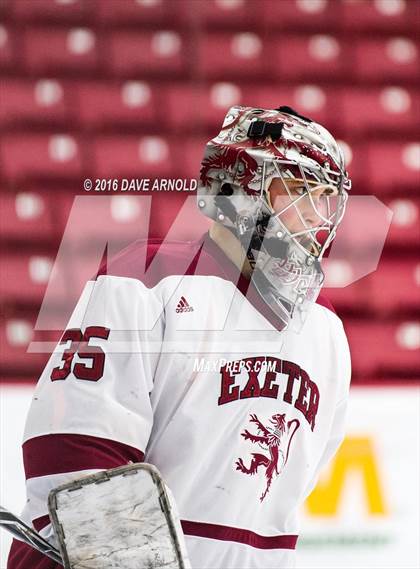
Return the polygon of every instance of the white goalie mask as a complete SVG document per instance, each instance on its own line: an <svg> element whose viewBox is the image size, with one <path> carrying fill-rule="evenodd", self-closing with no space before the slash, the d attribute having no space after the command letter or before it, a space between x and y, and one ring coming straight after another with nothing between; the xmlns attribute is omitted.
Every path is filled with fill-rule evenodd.
<svg viewBox="0 0 420 569"><path fill-rule="evenodd" d="M351 184L346 171L342 151L333 137L325 128L287 107L271 110L234 106L227 112L220 134L207 144L201 168L198 190L198 208L206 215L224 225L240 240L253 270L251 279L261 297L286 326L298 331L303 323L311 303L315 301L322 286L324 277L320 262L335 236L337 228L344 214L347 197Z"/></svg>

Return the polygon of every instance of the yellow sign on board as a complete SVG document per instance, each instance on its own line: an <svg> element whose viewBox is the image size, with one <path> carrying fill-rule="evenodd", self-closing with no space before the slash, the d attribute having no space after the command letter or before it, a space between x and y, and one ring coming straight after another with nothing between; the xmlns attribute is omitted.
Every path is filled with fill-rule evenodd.
<svg viewBox="0 0 420 569"><path fill-rule="evenodd" d="M336 516L347 476L351 472L357 472L361 475L361 479L364 487L368 512L375 515L385 515L386 511L382 488L378 472L377 462L371 439L367 437L347 437L343 442L333 461L330 473L319 481L316 487L306 501L306 507L309 514L316 516Z"/></svg>

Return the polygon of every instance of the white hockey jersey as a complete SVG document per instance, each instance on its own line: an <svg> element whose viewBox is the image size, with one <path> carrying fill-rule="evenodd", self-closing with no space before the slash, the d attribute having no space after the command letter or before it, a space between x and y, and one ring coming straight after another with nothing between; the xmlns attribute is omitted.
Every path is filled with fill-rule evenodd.
<svg viewBox="0 0 420 569"><path fill-rule="evenodd" d="M157 466L176 499L192 567L197 568L292 568L299 529L297 510L314 486L321 467L332 457L342 439L350 373L348 346L340 319L326 305L314 304L300 333L285 331L251 285L207 234L200 242L166 244L137 242L122 253L97 279L87 284L57 351L53 354L38 384L27 421L23 448L27 482L28 501L23 517L48 535L47 496L52 487L98 470L144 460ZM9 562L9 569L32 566L47 569L55 564L22 564L17 544Z"/></svg>

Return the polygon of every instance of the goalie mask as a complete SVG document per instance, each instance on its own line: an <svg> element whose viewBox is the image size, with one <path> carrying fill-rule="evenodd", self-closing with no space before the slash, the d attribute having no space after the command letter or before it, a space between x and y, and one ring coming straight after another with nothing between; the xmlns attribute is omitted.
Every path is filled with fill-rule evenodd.
<svg viewBox="0 0 420 569"><path fill-rule="evenodd" d="M336 141L326 129L288 107L271 110L234 106L227 113L220 134L207 144L201 168L198 190L198 208L207 216L226 226L241 242L253 270L251 279L259 294L284 324L298 331L303 323L311 302L316 300L324 280L320 261L335 236L337 228L344 214L348 190L352 187L345 168L343 155Z"/></svg>

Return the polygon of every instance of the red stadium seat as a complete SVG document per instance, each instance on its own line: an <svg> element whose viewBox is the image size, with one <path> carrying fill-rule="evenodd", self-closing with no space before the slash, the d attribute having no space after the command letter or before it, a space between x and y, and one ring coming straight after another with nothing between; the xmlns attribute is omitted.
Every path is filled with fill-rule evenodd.
<svg viewBox="0 0 420 569"><path fill-rule="evenodd" d="M66 232L63 237L66 244L72 244L71 249L82 253L97 240L105 246L107 239L116 242L129 243L137 239L147 237L150 202L146 198L151 196L153 192L97 192L93 191L76 196L64 194L61 200L61 214L66 221Z"/></svg>
<svg viewBox="0 0 420 569"><path fill-rule="evenodd" d="M406 249L418 249L420 245L420 200L401 197L396 199L387 201L386 204L393 212L393 216L391 225L387 240L389 244L403 247Z"/></svg>
<svg viewBox="0 0 420 569"><path fill-rule="evenodd" d="M27 123L37 123L49 125L54 122L62 124L70 121L72 95L69 91L69 86L60 81L49 79L41 79L36 81L9 80L4 78L1 85L2 93L2 101L0 107L0 124L14 127Z"/></svg>
<svg viewBox="0 0 420 569"><path fill-rule="evenodd" d="M378 266L378 270L368 277L369 285L371 288L371 306L379 313L384 314L405 312L409 313L415 310L420 311L420 264L414 260L392 261L384 259Z"/></svg>
<svg viewBox="0 0 420 569"><path fill-rule="evenodd" d="M2 348L0 351L0 368L3 376L7 374L16 373L28 373L32 372L37 375L40 373L43 366L46 362L48 355L39 353L27 353L29 343L33 340L34 332L35 318L15 316L10 316L0 322L0 344Z"/></svg>
<svg viewBox="0 0 420 569"><path fill-rule="evenodd" d="M345 326L349 341L352 358L352 366L356 377L365 379L373 376L390 375L397 377L403 377L407 375L419 377L420 371L420 358L419 354L420 340L420 328L419 324L411 320L395 322L379 322L372 323L352 321L347 322Z"/></svg>
<svg viewBox="0 0 420 569"><path fill-rule="evenodd" d="M390 81L397 82L406 80L411 81L417 76L419 63L419 51L418 46L413 40L406 37L389 37L386 39L359 39L354 42L352 56L353 54L355 67L354 70L359 80L381 80L385 81L389 84Z"/></svg>
<svg viewBox="0 0 420 569"><path fill-rule="evenodd" d="M9 27L0 24L0 69L7 69L15 65L16 62L14 45L15 41L14 40L14 33Z"/></svg>
<svg viewBox="0 0 420 569"><path fill-rule="evenodd" d="M408 140L403 142L372 142L366 146L367 172L368 180L375 192L380 195L393 194L403 198L411 190L417 190L418 186L420 163L420 143Z"/></svg>
<svg viewBox="0 0 420 569"><path fill-rule="evenodd" d="M287 105L294 108L304 115L331 128L339 122L340 110L337 106L336 88L326 88L316 84L304 84L294 87L286 86L281 83L273 86L250 88L248 90L250 102L247 104L264 108L277 108L282 105Z"/></svg>
<svg viewBox="0 0 420 569"><path fill-rule="evenodd" d="M186 58L188 51L188 44L179 32L171 30L160 30L155 32L132 32L118 31L110 33L109 42L110 56L107 62L110 71L118 76L134 75L138 77L143 75L152 76L175 77L183 74L186 70Z"/></svg>
<svg viewBox="0 0 420 569"><path fill-rule="evenodd" d="M394 1L386 0L377 0L375 1L345 1L341 3L341 15L344 28L352 32L361 30L365 31L372 30L377 30L394 33L397 30L405 30L410 23L410 10L409 6L412 2L404 0L398 0Z"/></svg>
<svg viewBox="0 0 420 569"><path fill-rule="evenodd" d="M277 0L266 0L261 5L263 11L264 22L267 27L275 32L282 30L292 31L300 28L316 30L335 27L340 8L339 3L335 0L283 0L280 2Z"/></svg>
<svg viewBox="0 0 420 569"><path fill-rule="evenodd" d="M64 178L81 176L82 162L80 143L75 137L67 134L41 135L23 134L25 135L16 135L4 136L0 148L0 154L2 162L4 175L11 181L17 181L51 176Z"/></svg>
<svg viewBox="0 0 420 569"><path fill-rule="evenodd" d="M337 36L322 34L308 36L282 35L281 41L275 37L267 48L267 56L270 62L270 71L279 80L284 81L289 80L300 81L313 81L317 82L322 79L331 79L335 80L349 78L349 46Z"/></svg>
<svg viewBox="0 0 420 569"><path fill-rule="evenodd" d="M418 120L418 112L420 100L419 93L402 87L396 87L343 89L341 96L342 114L343 125L350 134L354 135L363 133L371 135L376 130L388 130L393 133L398 132L406 133L415 130Z"/></svg>
<svg viewBox="0 0 420 569"><path fill-rule="evenodd" d="M41 239L47 240L52 239L55 235L53 220L53 211L46 192L28 191L15 194L0 192L0 209L1 215L0 232L1 238L5 240L10 239L22 241L28 240L35 241Z"/></svg>
<svg viewBox="0 0 420 569"><path fill-rule="evenodd" d="M231 28L235 27L240 28L256 28L263 23L262 19L256 18L254 10L255 4L250 0L200 0L195 2L194 7L194 17L199 19L200 22L215 28L220 29L226 26ZM191 4L183 1L185 17L191 16Z"/></svg>
<svg viewBox="0 0 420 569"><path fill-rule="evenodd" d="M96 18L101 23L116 25L123 24L154 24L161 25L171 21L172 9L173 2L170 0L123 0L108 0L104 2L103 0L96 0L95 4L96 10Z"/></svg>
<svg viewBox="0 0 420 569"><path fill-rule="evenodd" d="M323 287L322 293L332 304L338 315L341 316L343 312L359 313L363 314L370 305L370 293L366 286L365 279L357 281L349 285L343 287L338 285L351 268L346 262L341 260L328 264L328 277L329 284Z"/></svg>
<svg viewBox="0 0 420 569"><path fill-rule="evenodd" d="M306 114L314 120L331 127L341 121L341 110L336 101L336 89L327 89L315 84L307 84L296 87L277 85L262 87L240 81L220 81L203 86L192 84L178 83L167 88L163 93L171 128L182 128L189 131L207 127L215 133L219 130L227 110L232 106L237 104L265 108L276 108L282 105L292 106L302 113Z"/></svg>
<svg viewBox="0 0 420 569"><path fill-rule="evenodd" d="M21 251L18 253L1 254L2 265L7 267L0 281L0 295L6 302L15 302L17 301L39 305L43 299L46 288L49 283L53 286L54 291L51 297L55 302L59 302L60 298L65 299L67 291L67 274L52 272L54 261L54 257L50 254L35 251L31 253Z"/></svg>
<svg viewBox="0 0 420 569"><path fill-rule="evenodd" d="M157 93L158 88L145 81L128 81L123 83L113 84L100 82L80 82L77 87L78 105L78 112L81 123L89 127L100 128L105 126L130 125L140 127L154 123L158 116ZM97 101L101 101L100 106Z"/></svg>
<svg viewBox="0 0 420 569"><path fill-rule="evenodd" d="M265 77L272 56L265 49L263 38L252 32L243 32L241 33L214 33L201 36L198 43L197 57L198 61L197 72L203 77L213 79L224 79L228 77L234 80L241 77L248 80Z"/></svg>
<svg viewBox="0 0 420 569"><path fill-rule="evenodd" d="M139 178L170 177L174 171L174 150L170 145L170 141L166 138L158 136L146 136L142 137L130 136L123 137L119 136L105 136L97 138L94 142L93 147L95 170L95 177L106 178L113 178L133 176Z"/></svg>
<svg viewBox="0 0 420 569"><path fill-rule="evenodd" d="M227 110L235 104L250 104L251 96L249 89L244 88L233 82L219 82L204 86L199 86L179 84L168 88L164 95L166 107L168 111L168 119L173 129L182 129L182 132L189 132L209 127L217 133L220 128Z"/></svg>
<svg viewBox="0 0 420 569"><path fill-rule="evenodd" d="M28 28L25 34L24 51L24 64L28 71L35 74L44 74L70 72L75 72L79 75L84 72L90 73L98 68L98 39L94 30L87 28L74 27L65 29L55 28Z"/></svg>
<svg viewBox="0 0 420 569"><path fill-rule="evenodd" d="M11 3L11 11L13 18L17 20L43 21L51 19L55 22L59 21L65 23L71 23L77 21L86 21L90 14L91 3L80 0L63 1L49 0L37 0L34 2L29 2L26 0L14 0Z"/></svg>

